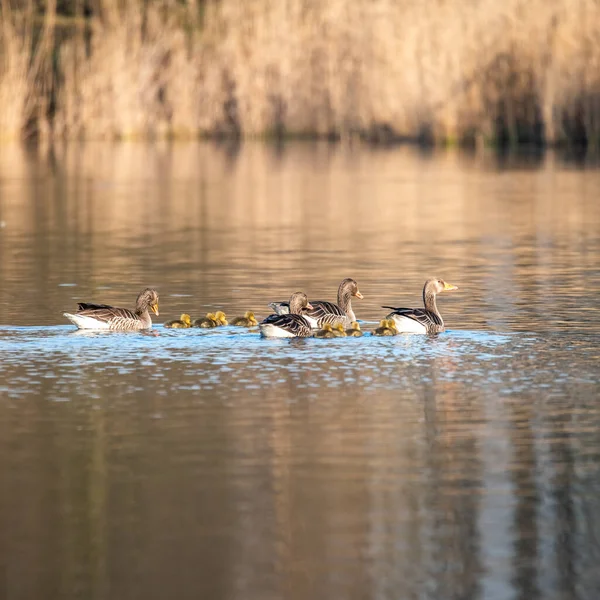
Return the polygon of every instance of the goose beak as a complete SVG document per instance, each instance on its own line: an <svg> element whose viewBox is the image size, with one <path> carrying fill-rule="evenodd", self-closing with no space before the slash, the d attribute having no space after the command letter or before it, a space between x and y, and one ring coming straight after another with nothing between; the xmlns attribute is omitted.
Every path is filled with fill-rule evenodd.
<svg viewBox="0 0 600 600"><path fill-rule="evenodd" d="M361 292L357 290L354 295L356 295L354 296L360 299L363 299L363 296Z"/></svg>
<svg viewBox="0 0 600 600"><path fill-rule="evenodd" d="M459 288L456 286L445 282L444 285L444 291L458 290L457 289Z"/></svg>
<svg viewBox="0 0 600 600"><path fill-rule="evenodd" d="M309 303L307 303L305 308L310 309L308 310L312 310L313 308L313 306Z"/></svg>
<svg viewBox="0 0 600 600"><path fill-rule="evenodd" d="M153 313L157 316L159 316L159 310L157 302L156 304L151 305L151 307L150 307Z"/></svg>

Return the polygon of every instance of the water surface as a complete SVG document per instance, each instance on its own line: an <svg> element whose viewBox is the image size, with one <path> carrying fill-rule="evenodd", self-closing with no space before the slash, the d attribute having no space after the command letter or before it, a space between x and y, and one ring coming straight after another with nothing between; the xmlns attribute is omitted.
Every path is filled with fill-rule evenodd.
<svg viewBox="0 0 600 600"><path fill-rule="evenodd" d="M594 599L600 596L600 375L600 308L600 174L595 165L566 162L553 155L500 162L497 157L300 144L276 148L255 143L233 148L199 144L165 145L88 144L49 151L4 147L0 153L0 471L1 504L0 583L7 598L377 598ZM423 280L433 274L460 286L438 300L449 330L442 335L328 340L262 340L255 332L229 327L212 330L164 330L161 323L186 311L195 317L219 308L234 316L250 309L265 317L268 302L302 289L313 299L333 299L340 279L355 276L365 297L353 305L367 331L384 315L381 304L420 305ZM78 333L61 315L83 300L130 306L145 285L158 288L162 313L151 333Z"/></svg>

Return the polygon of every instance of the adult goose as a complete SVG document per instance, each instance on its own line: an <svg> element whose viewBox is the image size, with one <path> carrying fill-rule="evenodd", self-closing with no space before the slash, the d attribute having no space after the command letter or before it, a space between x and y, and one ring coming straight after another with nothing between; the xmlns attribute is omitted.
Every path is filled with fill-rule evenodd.
<svg viewBox="0 0 600 600"><path fill-rule="evenodd" d="M267 305L277 314L279 315L290 314L289 306L289 302L272 302Z"/></svg>
<svg viewBox="0 0 600 600"><path fill-rule="evenodd" d="M351 278L346 278L339 285L337 299L337 304L326 301L311 301L313 309L304 310L302 314L309 322L312 328L321 328L327 323L333 326L341 324L345 327L349 327L352 321L356 319L351 303L351 297L363 298L356 281ZM289 303L285 302L272 302L268 305L278 314L289 314Z"/></svg>
<svg viewBox="0 0 600 600"><path fill-rule="evenodd" d="M303 337L309 337L312 333L311 325L303 315L303 311L307 309L312 309L312 305L308 301L307 295L301 292L296 292L291 297L289 303L290 313L281 315L275 314L269 316L262 321L259 325L261 336L266 337L278 337L282 338Z"/></svg>
<svg viewBox="0 0 600 600"><path fill-rule="evenodd" d="M443 332L445 329L444 322L438 309L436 303L436 295L444 291L456 290L458 287L448 283L441 279L433 278L426 281L423 290L423 296L424 308L398 308L387 306L382 306L393 311L385 318L393 320L398 332L403 333L433 334Z"/></svg>
<svg viewBox="0 0 600 600"><path fill-rule="evenodd" d="M334 327L339 324L345 327L349 327L352 321L356 321L356 317L351 305L351 301L352 297L363 298L356 281L351 278L346 278L339 285L337 297L337 304L325 301L312 301L313 308L303 312L303 316L307 319L313 328L321 327L328 322Z"/></svg>
<svg viewBox="0 0 600 600"><path fill-rule="evenodd" d="M154 289L146 288L138 295L134 311L103 304L85 303L79 303L77 312L73 314L64 312L64 316L81 329L110 330L121 330L125 331L149 329L153 326L148 310L149 308L155 315L159 316L158 303L158 294Z"/></svg>

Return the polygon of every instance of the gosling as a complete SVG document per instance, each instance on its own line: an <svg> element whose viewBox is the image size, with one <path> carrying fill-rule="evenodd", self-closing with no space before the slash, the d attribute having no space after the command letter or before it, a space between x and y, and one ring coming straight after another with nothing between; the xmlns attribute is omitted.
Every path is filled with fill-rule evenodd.
<svg viewBox="0 0 600 600"><path fill-rule="evenodd" d="M224 326L228 325L228 321L226 320L226 316L224 312L219 310L215 314L215 318L217 322L217 326Z"/></svg>
<svg viewBox="0 0 600 600"><path fill-rule="evenodd" d="M218 326L216 315L213 313L206 313L208 314L204 317L197 319L193 322L193 327L206 328L213 328Z"/></svg>
<svg viewBox="0 0 600 600"><path fill-rule="evenodd" d="M379 327L373 331L373 335L380 336L394 336L398 334L398 332L392 319L385 319L380 322Z"/></svg>
<svg viewBox="0 0 600 600"><path fill-rule="evenodd" d="M333 328L333 332L335 337L347 337L347 334L342 323L337 323Z"/></svg>
<svg viewBox="0 0 600 600"><path fill-rule="evenodd" d="M350 328L346 330L346 335L349 337L361 337L364 333L361 331L359 323L357 321L353 321Z"/></svg>
<svg viewBox="0 0 600 600"><path fill-rule="evenodd" d="M333 330L332 326L326 322L323 327L323 328L317 331L314 335L314 337L324 339L329 339L337 337Z"/></svg>
<svg viewBox="0 0 600 600"><path fill-rule="evenodd" d="M231 325L239 327L245 327L249 328L258 325L258 323L253 312L247 311L243 317L236 317L231 321Z"/></svg>
<svg viewBox="0 0 600 600"><path fill-rule="evenodd" d="M164 323L163 327L168 328L188 328L192 326L191 318L189 314L183 313L178 320L172 320Z"/></svg>

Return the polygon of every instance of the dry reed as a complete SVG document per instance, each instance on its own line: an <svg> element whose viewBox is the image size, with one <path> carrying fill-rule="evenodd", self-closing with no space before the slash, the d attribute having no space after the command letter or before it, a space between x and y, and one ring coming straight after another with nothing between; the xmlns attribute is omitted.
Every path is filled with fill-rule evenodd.
<svg viewBox="0 0 600 600"><path fill-rule="evenodd" d="M43 135L48 132L49 105L51 94L51 49L53 45L56 11L56 0L48 0L44 22L36 27L34 6L32 0L22 3L18 10L13 8L9 0L0 0L0 139L11 139L30 136L33 132Z"/></svg>
<svg viewBox="0 0 600 600"><path fill-rule="evenodd" d="M97 0L99 9L87 32L82 29L61 45L50 99L30 87L40 80L40 68L32 75L31 39L17 35L3 11L0 47L4 58L0 81L0 99L6 108L0 120L0 133L22 130L34 117L41 128L51 99L52 134L59 137L116 138L215 135L278 135L361 136L374 140L405 139L456 142L466 140L549 143L600 142L600 6L596 0L332 0L191 0L187 1Z"/></svg>

